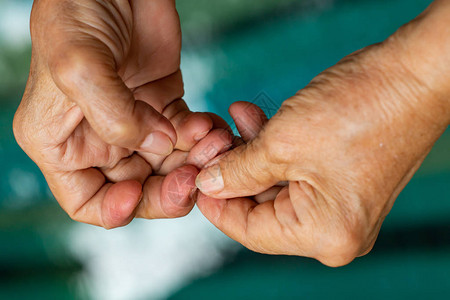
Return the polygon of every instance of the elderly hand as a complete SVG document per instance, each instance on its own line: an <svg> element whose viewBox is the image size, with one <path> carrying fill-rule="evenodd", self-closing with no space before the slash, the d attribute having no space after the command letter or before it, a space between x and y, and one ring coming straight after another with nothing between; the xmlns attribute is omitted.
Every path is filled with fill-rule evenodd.
<svg viewBox="0 0 450 300"><path fill-rule="evenodd" d="M284 102L280 110L264 127L257 136L263 122L244 121L247 110L240 102L231 107L233 117L244 120L237 127L249 129L251 142L226 153L214 164L201 172L197 179L197 185L201 191L197 203L201 211L212 223L226 234L250 249L261 253L299 255L315 258L330 266L341 266L370 251L378 235L381 225L397 197L419 167L435 142L450 124L450 71L450 39L449 24L450 6L448 1L438 1L419 18L405 26L384 43L367 48L344 59L337 65L322 73L295 96ZM288 186L281 188L273 185L288 180ZM265 196L252 196L265 191Z"/></svg>
<svg viewBox="0 0 450 300"><path fill-rule="evenodd" d="M182 166L187 162L200 167L217 153L205 150L211 144L219 152L227 148L231 141L230 134L216 127L224 127L224 122L211 114L191 113L181 98L184 94L181 73L179 69L181 40L179 21L173 0L100 1L88 0L78 1L40 0L35 1L31 18L31 29L33 48L30 76L23 99L14 119L14 133L19 144L41 169L58 202L74 220L110 228L126 225L135 217L154 218L180 217L188 213L195 204L191 194L195 187L194 180L198 172L194 166Z"/></svg>

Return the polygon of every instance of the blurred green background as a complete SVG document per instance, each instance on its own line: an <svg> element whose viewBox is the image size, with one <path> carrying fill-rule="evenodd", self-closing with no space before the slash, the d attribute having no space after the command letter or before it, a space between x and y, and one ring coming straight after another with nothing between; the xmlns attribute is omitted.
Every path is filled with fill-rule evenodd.
<svg viewBox="0 0 450 300"><path fill-rule="evenodd" d="M128 228L110 231L74 223L63 213L52 197L40 172L15 143L11 128L12 119L25 85L30 57L30 44L28 32L28 17L32 0L0 0L0 164L2 171L0 175L0 299L289 299L392 299L450 298L450 132L445 133L412 181L401 194L383 227L378 241L372 253L343 268L332 269L306 258L269 256L251 253L228 239L206 222L196 209L189 217L174 221L135 221ZM193 109L214 111L229 120L226 112L229 105L236 100L259 101L263 98L274 107L303 87L317 74L351 52L384 39L427 7L431 0L239 0L177 0L184 33L182 64L186 87L186 100Z"/></svg>

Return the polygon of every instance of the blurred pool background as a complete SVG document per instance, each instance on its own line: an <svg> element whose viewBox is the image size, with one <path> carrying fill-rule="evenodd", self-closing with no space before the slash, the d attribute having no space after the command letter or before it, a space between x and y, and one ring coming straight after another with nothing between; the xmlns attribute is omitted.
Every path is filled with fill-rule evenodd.
<svg viewBox="0 0 450 300"><path fill-rule="evenodd" d="M0 0L0 299L296 299L424 299L449 299L450 293L450 131L440 139L420 170L401 195L384 225L374 251L343 268L331 269L305 258L268 256L251 253L230 240L210 225L196 209L186 218L173 221L135 221L126 228L110 231L75 223L66 216L53 199L39 170L15 143L11 128L12 119L25 85L30 57L28 18L32 0ZM383 40L400 26L420 13L431 0L177 0L184 33L182 65L186 87L186 100L194 110L212 110L228 120L227 107L236 100L258 101L272 111L285 99L307 84L314 76L346 55L362 47Z"/></svg>

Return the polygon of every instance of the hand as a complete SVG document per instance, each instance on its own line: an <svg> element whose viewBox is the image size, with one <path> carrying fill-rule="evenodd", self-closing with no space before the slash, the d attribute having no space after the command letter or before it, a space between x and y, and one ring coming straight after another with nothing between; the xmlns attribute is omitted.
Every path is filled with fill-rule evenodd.
<svg viewBox="0 0 450 300"><path fill-rule="evenodd" d="M262 128L263 122L250 122L241 102L231 107L233 116L244 121L238 127L252 128L254 140L225 154L213 165L201 172L197 179L197 185L202 192L198 198L197 205L205 216L224 233L254 251L271 254L299 255L315 258L330 266L341 266L370 251L376 239L383 221L398 195L419 167L434 143L450 124L450 104L448 100L448 45L441 39L433 39L427 28L434 30L440 26L431 25L443 11L434 6L421 18L405 27L384 43L365 49L346 58L337 65L319 75L304 89L283 104L278 113ZM288 186L281 188L273 185L288 180ZM265 196L251 197L266 190ZM432 51L442 51L439 56ZM425 63L418 63L422 57Z"/></svg>
<svg viewBox="0 0 450 300"><path fill-rule="evenodd" d="M213 143L219 153L230 137L213 128L224 127L224 122L212 114L191 113L182 99L183 83L179 68L181 37L178 18L173 0L104 1L85 0L81 1L39 0L34 3L31 21L33 48L30 76L23 99L14 119L14 133L19 144L41 169L47 180L50 188L61 205L74 220L110 228L126 225L135 217L154 218L178 217L187 214L195 204L191 196L197 169L192 166L183 166L187 161L200 167L213 153L202 154L204 146Z"/></svg>

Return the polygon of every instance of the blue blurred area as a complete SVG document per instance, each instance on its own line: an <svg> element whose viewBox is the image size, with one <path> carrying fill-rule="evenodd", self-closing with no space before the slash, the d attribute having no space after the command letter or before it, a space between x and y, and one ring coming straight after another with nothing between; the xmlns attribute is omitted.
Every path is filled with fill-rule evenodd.
<svg viewBox="0 0 450 300"><path fill-rule="evenodd" d="M244 299L289 299L293 298L334 299L361 298L365 299L400 298L419 299L423 297L450 298L450 220L450 132L446 131L418 173L400 196L384 225L378 241L372 253L344 268L330 269L310 259L259 255L243 249L235 256L229 255L225 265L212 273L192 279L183 288L172 292L172 299ZM186 100L192 106L206 108L227 118L227 107L236 100L261 101L268 104L266 108L273 111L284 100L306 85L313 77L346 55L363 47L383 40L426 8L430 0L311 1L311 5L289 6L287 1L276 11L274 1L265 1L268 10L258 9L262 12L247 20L230 21L239 14L228 16L227 26L221 27L216 23L212 36L200 31L209 38L198 38L195 32L189 31L184 42L183 63L187 93ZM29 45L24 46L25 50L13 51L0 39L0 57L8 57L0 62L0 84L4 83L0 99L0 235L0 299L63 299L88 298L76 279L90 266L77 259L67 248L67 235L73 224L56 204L39 170L14 142L11 126L14 112L20 98L20 90L8 90L11 75L24 87L23 74L12 75L4 65L18 70L21 62L29 62ZM187 18L197 8L180 4L180 13L183 24L194 24L196 16ZM253 2L247 1L229 1L238 9L245 10ZM17 64L10 57L15 52ZM0 6L13 1L1 1ZM28 5L31 1L19 1Z"/></svg>
<svg viewBox="0 0 450 300"><path fill-rule="evenodd" d="M319 9L287 13L260 22L234 31L221 37L211 46L200 49L207 57L211 56L214 67L214 82L208 100L218 112L225 112L232 102L243 99L251 100L263 89L279 104L303 87L316 75L336 63L345 56L368 45L382 41L426 8L431 1L427 0L416 0L410 1L400 0L382 1L336 1L335 5Z"/></svg>

